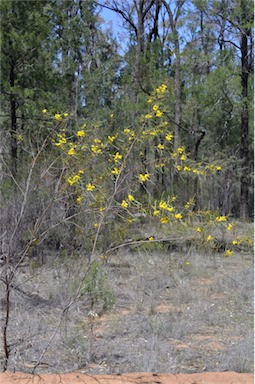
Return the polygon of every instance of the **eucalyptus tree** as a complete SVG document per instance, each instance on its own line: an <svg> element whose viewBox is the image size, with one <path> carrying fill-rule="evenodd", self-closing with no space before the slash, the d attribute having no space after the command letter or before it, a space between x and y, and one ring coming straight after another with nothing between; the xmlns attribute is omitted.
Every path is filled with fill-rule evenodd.
<svg viewBox="0 0 255 384"><path fill-rule="evenodd" d="M238 97L239 101L240 115L239 121L240 126L239 131L239 154L242 165L240 180L240 216L244 218L249 217L251 209L251 200L249 196L249 192L251 185L251 180L250 176L252 169L252 161L251 154L252 146L250 142L252 135L249 127L252 123L252 117L249 111L252 110L253 100L252 80L254 60L253 11L253 2L249 0L227 0L223 2L210 2L210 8L211 16L216 21L220 20L221 27L219 33L219 40L221 52L226 47L231 48L235 52L239 78L241 79L240 84L240 88Z"/></svg>

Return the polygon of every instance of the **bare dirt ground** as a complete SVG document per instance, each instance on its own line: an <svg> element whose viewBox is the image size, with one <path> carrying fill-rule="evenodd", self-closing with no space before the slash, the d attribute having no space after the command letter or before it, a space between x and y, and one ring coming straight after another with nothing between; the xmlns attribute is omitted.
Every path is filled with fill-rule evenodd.
<svg viewBox="0 0 255 384"><path fill-rule="evenodd" d="M158 246L123 250L113 255L99 267L93 294L94 300L92 307L88 280L84 281L80 296L74 299L84 272L81 258L72 258L72 264L68 255L64 254L49 256L43 266L34 266L31 262L21 267L16 275L11 295L11 309L8 333L11 350L7 371L23 372L14 374L8 373L0 375L0 384L18 384L39 383L56 384L101 383L194 384L241 384L253 382L254 355L253 334L254 327L253 306L253 250L236 252L229 258L220 253L201 253L191 247L174 250ZM4 361L3 352L0 356L0 364ZM4 304L0 315L3 319ZM111 302L114 294L116 302ZM128 372L146 372L132 374ZM3 284L0 291L4 292Z"/></svg>
<svg viewBox="0 0 255 384"><path fill-rule="evenodd" d="M114 375L89 375L78 373L56 374L48 374L32 375L21 373L8 373L0 374L0 383L3 384L78 384L253 384L254 376L253 374L244 374L233 372L224 372L185 374L176 374L138 373Z"/></svg>

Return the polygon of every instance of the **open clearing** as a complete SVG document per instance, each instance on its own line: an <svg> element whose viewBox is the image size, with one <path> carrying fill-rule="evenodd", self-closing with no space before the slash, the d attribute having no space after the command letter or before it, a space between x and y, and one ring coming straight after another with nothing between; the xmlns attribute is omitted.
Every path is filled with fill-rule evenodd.
<svg viewBox="0 0 255 384"><path fill-rule="evenodd" d="M85 286L78 299L73 299L83 275L82 258L76 258L71 264L69 258L60 255L48 259L44 265L34 268L31 262L23 265L16 275L11 296L11 309L9 331L9 341L12 346L8 369L10 371L41 374L45 383L60 383L60 376L44 376L45 373L76 372L72 377L61 376L61 383L178 383L253 383L253 321L253 251L239 252L228 258L222 253L201 254L192 248L172 251L165 246L152 247L147 244L145 248L123 249L102 262L96 284L97 294L92 310L90 296ZM18 381L19 372L15 378L9 374L0 376L0 383L30 383L32 379L26 376ZM150 376L140 379L136 376L124 375L130 372L150 372ZM244 376L226 372L219 379L218 372L224 371L242 372ZM106 313L104 306L112 303L113 294L117 300ZM159 378L155 374L159 372L170 374ZM191 375L188 380L186 374L202 373L197 376ZM93 380L91 375L104 375ZM33 376L33 383L37 383L37 376ZM115 375L114 379L107 374Z"/></svg>

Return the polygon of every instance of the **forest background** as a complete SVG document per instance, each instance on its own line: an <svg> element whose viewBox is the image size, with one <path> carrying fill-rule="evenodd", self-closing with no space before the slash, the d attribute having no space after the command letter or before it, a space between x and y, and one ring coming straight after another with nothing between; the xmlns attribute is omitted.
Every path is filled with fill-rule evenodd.
<svg viewBox="0 0 255 384"><path fill-rule="evenodd" d="M163 0L98 1L87 0L23 1L1 0L1 113L0 150L1 261L5 266L1 279L5 287L5 312L3 332L5 364L6 369L11 351L8 341L8 330L10 310L9 300L17 272L27 258L32 259L34 268L44 263L43 255L51 250L64 250L70 255L86 255L87 270L65 312L79 295L89 274L97 272L92 267L99 256L105 260L110 252L130 243L160 241L154 236L137 237L133 234L140 224L158 226L179 238L191 233L207 249L217 247L216 232L225 233L232 230L235 220L251 221L253 217L253 40L253 2L249 0L182 0L170 2ZM118 36L105 20L103 10L109 10L123 23ZM251 244L251 239L235 239L224 245L225 256L231 256L234 250L242 241Z"/></svg>

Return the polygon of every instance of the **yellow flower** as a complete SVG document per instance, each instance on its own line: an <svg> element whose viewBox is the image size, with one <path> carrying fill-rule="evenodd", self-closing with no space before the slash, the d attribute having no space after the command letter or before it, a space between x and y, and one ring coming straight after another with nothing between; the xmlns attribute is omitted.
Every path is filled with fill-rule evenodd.
<svg viewBox="0 0 255 384"><path fill-rule="evenodd" d="M227 226L227 230L229 230L230 231L233 227L233 225L229 223Z"/></svg>
<svg viewBox="0 0 255 384"><path fill-rule="evenodd" d="M174 152L171 154L172 158L174 158L178 155L176 154L178 153Z"/></svg>
<svg viewBox="0 0 255 384"><path fill-rule="evenodd" d="M177 165L176 168L177 171L181 171L182 170L182 166L181 165Z"/></svg>
<svg viewBox="0 0 255 384"><path fill-rule="evenodd" d="M79 204L82 200L84 198L82 196L78 196L76 200Z"/></svg>
<svg viewBox="0 0 255 384"><path fill-rule="evenodd" d="M71 156L76 154L75 150L73 147L69 149L68 154L69 155Z"/></svg>
<svg viewBox="0 0 255 384"><path fill-rule="evenodd" d="M200 233L201 232L201 228L199 227L197 227L196 230L196 232Z"/></svg>
<svg viewBox="0 0 255 384"><path fill-rule="evenodd" d="M174 217L176 218L174 219L182 219L183 216L179 213L178 213L177 214L176 213Z"/></svg>
<svg viewBox="0 0 255 384"><path fill-rule="evenodd" d="M159 208L165 210L167 210L168 206L166 202L164 201L160 201L159 204Z"/></svg>
<svg viewBox="0 0 255 384"><path fill-rule="evenodd" d="M100 154L102 152L101 148L98 147L100 146L92 144L91 147L91 151L94 153Z"/></svg>
<svg viewBox="0 0 255 384"><path fill-rule="evenodd" d="M116 152L114 156L114 162L117 162L122 159L122 155L118 152Z"/></svg>
<svg viewBox="0 0 255 384"><path fill-rule="evenodd" d="M152 119L153 116L150 114L146 114L145 117L147 119Z"/></svg>
<svg viewBox="0 0 255 384"><path fill-rule="evenodd" d="M240 243L236 240L233 240L232 243L234 245L238 245Z"/></svg>
<svg viewBox="0 0 255 384"><path fill-rule="evenodd" d="M108 136L108 140L110 143L114 143L113 142L116 138L116 136Z"/></svg>
<svg viewBox="0 0 255 384"><path fill-rule="evenodd" d="M124 133L128 134L129 132L130 134L130 129L126 128L125 130L124 128Z"/></svg>
<svg viewBox="0 0 255 384"><path fill-rule="evenodd" d="M85 135L85 131L83 130L79 130L78 132L77 130L76 136L79 137L83 137Z"/></svg>
<svg viewBox="0 0 255 384"><path fill-rule="evenodd" d="M148 239L149 241L153 241L154 239L151 235Z"/></svg>
<svg viewBox="0 0 255 384"><path fill-rule="evenodd" d="M222 170L222 167L221 166L217 166L214 168L218 171Z"/></svg>
<svg viewBox="0 0 255 384"><path fill-rule="evenodd" d="M215 221L216 219L216 222L223 222L227 221L227 217L225 216L220 216L216 217Z"/></svg>
<svg viewBox="0 0 255 384"><path fill-rule="evenodd" d="M182 161L185 161L187 158L188 157L184 154L182 154L180 158Z"/></svg>
<svg viewBox="0 0 255 384"><path fill-rule="evenodd" d="M225 252L225 256L232 256L233 255L233 251L229 249L228 248Z"/></svg>
<svg viewBox="0 0 255 384"><path fill-rule="evenodd" d="M184 152L184 147L179 147L177 150L179 154L183 154Z"/></svg>
<svg viewBox="0 0 255 384"><path fill-rule="evenodd" d="M147 181L148 179L149 181L150 175L147 173L143 174L139 174L139 181L142 183Z"/></svg>
<svg viewBox="0 0 255 384"><path fill-rule="evenodd" d="M158 216L160 214L160 210L154 210L153 214L154 216Z"/></svg>
<svg viewBox="0 0 255 384"><path fill-rule="evenodd" d="M147 101L148 103L152 103L153 101L152 97L151 99L150 97Z"/></svg>
<svg viewBox="0 0 255 384"><path fill-rule="evenodd" d="M189 166L184 166L184 169L183 170L188 172L192 170Z"/></svg>
<svg viewBox="0 0 255 384"><path fill-rule="evenodd" d="M79 181L81 177L80 175L72 175L74 176L70 176L67 180L69 184L70 185L72 186L73 185Z"/></svg>
<svg viewBox="0 0 255 384"><path fill-rule="evenodd" d="M47 112L47 109L43 109L42 112L45 113Z"/></svg>
<svg viewBox="0 0 255 384"><path fill-rule="evenodd" d="M54 117L56 118L54 119L59 121L63 119L62 118L61 115L57 113L57 115L56 113Z"/></svg>
<svg viewBox="0 0 255 384"><path fill-rule="evenodd" d="M68 113L64 113L64 117L68 117L70 115Z"/></svg>
<svg viewBox="0 0 255 384"><path fill-rule="evenodd" d="M161 223L164 224L168 223L169 222L169 218L167 216L163 216L160 220Z"/></svg>
<svg viewBox="0 0 255 384"><path fill-rule="evenodd" d="M165 84L163 84L157 88L156 89L156 93L160 94L158 93L164 93L166 91L167 87Z"/></svg>
<svg viewBox="0 0 255 384"><path fill-rule="evenodd" d="M127 208L129 204L128 203L126 200L122 200L121 206L124 208Z"/></svg>
<svg viewBox="0 0 255 384"><path fill-rule="evenodd" d="M133 196L130 194L128 194L128 197L127 197L130 202L133 202L135 200Z"/></svg>
<svg viewBox="0 0 255 384"><path fill-rule="evenodd" d="M167 141L171 141L173 137L174 136L170 133L168 134L167 134L165 138Z"/></svg>
<svg viewBox="0 0 255 384"><path fill-rule="evenodd" d="M119 173L119 169L115 167L114 167L112 171L110 172L114 175L118 175Z"/></svg>
<svg viewBox="0 0 255 384"><path fill-rule="evenodd" d="M86 185L86 190L90 192L92 192L95 188L95 186L93 184L89 183Z"/></svg>
<svg viewBox="0 0 255 384"><path fill-rule="evenodd" d="M154 107L152 107L155 112L159 109L159 107L156 103L155 105L152 106Z"/></svg>
<svg viewBox="0 0 255 384"><path fill-rule="evenodd" d="M207 241L211 241L215 238L214 237L210 235L207 237Z"/></svg>
<svg viewBox="0 0 255 384"><path fill-rule="evenodd" d="M156 112L156 117L161 117L163 114L163 112L158 109Z"/></svg>
<svg viewBox="0 0 255 384"><path fill-rule="evenodd" d="M58 134L59 140L56 144L55 142L55 146L61 146L67 143L67 141L65 137L61 134Z"/></svg>
<svg viewBox="0 0 255 384"><path fill-rule="evenodd" d="M131 132L131 135L129 137L129 141L133 140L135 136L134 132Z"/></svg>
<svg viewBox="0 0 255 384"><path fill-rule="evenodd" d="M158 144L157 147L158 149L163 150L164 149L164 145L162 144Z"/></svg>
<svg viewBox="0 0 255 384"><path fill-rule="evenodd" d="M176 196L172 196L171 200L172 202L176 201L177 197Z"/></svg>
<svg viewBox="0 0 255 384"><path fill-rule="evenodd" d="M17 140L19 141L23 141L23 137L20 133L18 136L17 134Z"/></svg>

